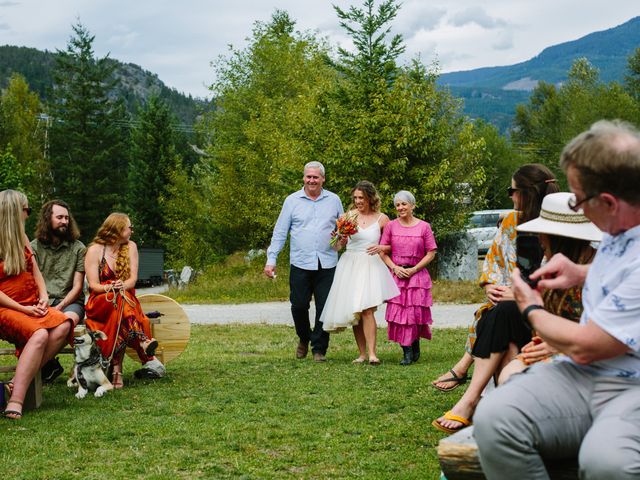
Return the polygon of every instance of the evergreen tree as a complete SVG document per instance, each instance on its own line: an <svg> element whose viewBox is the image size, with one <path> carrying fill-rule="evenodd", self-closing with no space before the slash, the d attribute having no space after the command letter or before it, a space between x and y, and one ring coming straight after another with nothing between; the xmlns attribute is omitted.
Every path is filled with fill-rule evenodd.
<svg viewBox="0 0 640 480"><path fill-rule="evenodd" d="M482 165L486 145L483 139L477 137L472 124L461 114L461 103L437 85L437 70L427 68L417 59L407 67L397 65L397 60L404 50L401 35L390 35L391 25L401 6L394 0L383 0L376 9L374 0L364 0L362 8L352 7L346 12L334 6L342 25L353 41L355 52L339 51L338 69L345 74L314 125L324 125L325 131L316 127L308 136L336 181L332 186L344 198L357 181L364 178L376 184L382 196L384 209L391 210L393 193L401 189L411 190L417 198L418 212L434 225L434 229L439 236L461 229L466 221L466 212L475 205L460 202L471 193L476 201L483 201L485 175ZM320 129L321 135L312 134Z"/></svg>
<svg viewBox="0 0 640 480"><path fill-rule="evenodd" d="M51 144L51 162L54 181L55 195L64 199L70 204L85 239L90 239L106 216L115 209L124 207L124 194L127 182L127 153L128 119L123 103L110 98L109 94L115 85L112 75L114 63L109 61L108 56L96 60L92 47L94 39L83 25L79 23L73 26L74 36L69 40L66 51L58 51L54 76L51 111L53 119L50 132Z"/></svg>
<svg viewBox="0 0 640 480"><path fill-rule="evenodd" d="M139 110L137 126L132 130L132 141L131 158L128 170L127 206L136 229L136 240L139 244L150 247L159 247L161 235L166 232L165 219L161 207L161 200L167 197L167 189L170 177L180 163L175 152L172 124L175 120L165 102L154 96L149 101L145 108Z"/></svg>
<svg viewBox="0 0 640 480"><path fill-rule="evenodd" d="M337 49L341 60L337 65L338 69L347 76L353 85L357 85L365 100L382 86L392 83L396 76L398 67L395 60L406 50L401 35L396 34L389 41L388 37L391 29L390 23L395 18L400 7L395 0L384 0L375 11L375 0L365 0L362 8L351 7L346 12L335 5L334 8L340 20L340 24L351 38L356 49L353 53L341 48Z"/></svg>

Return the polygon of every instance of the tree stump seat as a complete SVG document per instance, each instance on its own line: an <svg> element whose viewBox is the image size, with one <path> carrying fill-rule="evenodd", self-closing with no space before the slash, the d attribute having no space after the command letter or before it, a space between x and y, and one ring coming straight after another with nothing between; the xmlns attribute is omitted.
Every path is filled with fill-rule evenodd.
<svg viewBox="0 0 640 480"><path fill-rule="evenodd" d="M25 396L23 407L25 411L37 409L41 405L43 400L42 393L42 384L40 371L38 371L31 383ZM15 357L15 348L0 348L0 360L2 356L11 356ZM11 373L15 372L16 365L0 365L0 373ZM7 397L5 401L9 400Z"/></svg>
<svg viewBox="0 0 640 480"><path fill-rule="evenodd" d="M437 451L441 468L447 480L482 480L486 479L480 464L477 446L473 437L473 425L443 439L438 444ZM551 480L578 480L578 470L577 459L570 460L550 460L545 462Z"/></svg>

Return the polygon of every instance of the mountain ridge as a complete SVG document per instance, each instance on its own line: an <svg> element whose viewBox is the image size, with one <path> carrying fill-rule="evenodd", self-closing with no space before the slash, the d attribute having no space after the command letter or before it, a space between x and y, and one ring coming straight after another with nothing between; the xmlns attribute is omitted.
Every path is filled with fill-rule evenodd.
<svg viewBox="0 0 640 480"><path fill-rule="evenodd" d="M574 40L547 47L529 60L506 66L484 67L472 70L442 73L438 79L438 83L449 88L452 94L464 100L464 113L473 118L480 118L494 125L502 132L507 132L512 125L516 104L528 103L531 92L540 81L559 85L567 79L567 74L576 58L584 57L599 70L600 80L606 82L617 81L622 83L627 70L628 59L640 45L640 15L622 24L605 30L591 33Z"/></svg>
<svg viewBox="0 0 640 480"><path fill-rule="evenodd" d="M207 102L182 93L164 84L157 74L152 73L133 63L126 63L115 59L109 58L116 66L114 74L118 81L118 86L110 95L122 98L129 112L135 114L139 106L144 105L151 95L156 95L166 102L178 120L190 126L196 118L207 106ZM44 102L53 86L52 74L57 53L23 46L3 45L0 49L0 88L6 88L11 74L15 72L21 74L26 80L31 90L37 93Z"/></svg>
<svg viewBox="0 0 640 480"><path fill-rule="evenodd" d="M507 84L521 80L527 77L534 81L542 80L551 83L558 83L566 79L568 70L575 59L585 57L593 65L600 70L600 78L605 82L622 79L626 68L627 59L640 44L640 15L622 24L605 30L591 33L577 39L547 47L537 55L528 60L511 65L503 66L486 67L470 70L445 73L440 75L439 83L447 85L460 87L464 86L502 88Z"/></svg>

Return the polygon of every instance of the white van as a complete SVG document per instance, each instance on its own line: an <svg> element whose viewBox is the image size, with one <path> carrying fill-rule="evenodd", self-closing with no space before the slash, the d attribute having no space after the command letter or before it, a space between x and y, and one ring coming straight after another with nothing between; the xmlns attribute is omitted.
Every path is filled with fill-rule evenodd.
<svg viewBox="0 0 640 480"><path fill-rule="evenodd" d="M470 217L466 231L478 242L478 255L485 255L490 247L497 231L499 222L505 215L512 211L511 209L497 209L493 210L473 211Z"/></svg>

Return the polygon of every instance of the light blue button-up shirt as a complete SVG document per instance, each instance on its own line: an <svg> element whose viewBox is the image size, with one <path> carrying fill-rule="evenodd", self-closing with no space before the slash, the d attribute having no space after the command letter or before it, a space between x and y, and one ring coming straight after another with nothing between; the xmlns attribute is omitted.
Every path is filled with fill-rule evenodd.
<svg viewBox="0 0 640 480"><path fill-rule="evenodd" d="M267 251L267 265L276 265L276 260L287 239L287 235L291 233L290 252L290 261L292 265L305 270L318 270L318 260L323 268L332 268L336 266L339 254L330 247L331 232L335 229L335 223L337 219L343 212L343 207L339 197L335 194L323 189L319 197L315 201L308 197L303 188L287 197L284 203L274 229L270 245Z"/></svg>

